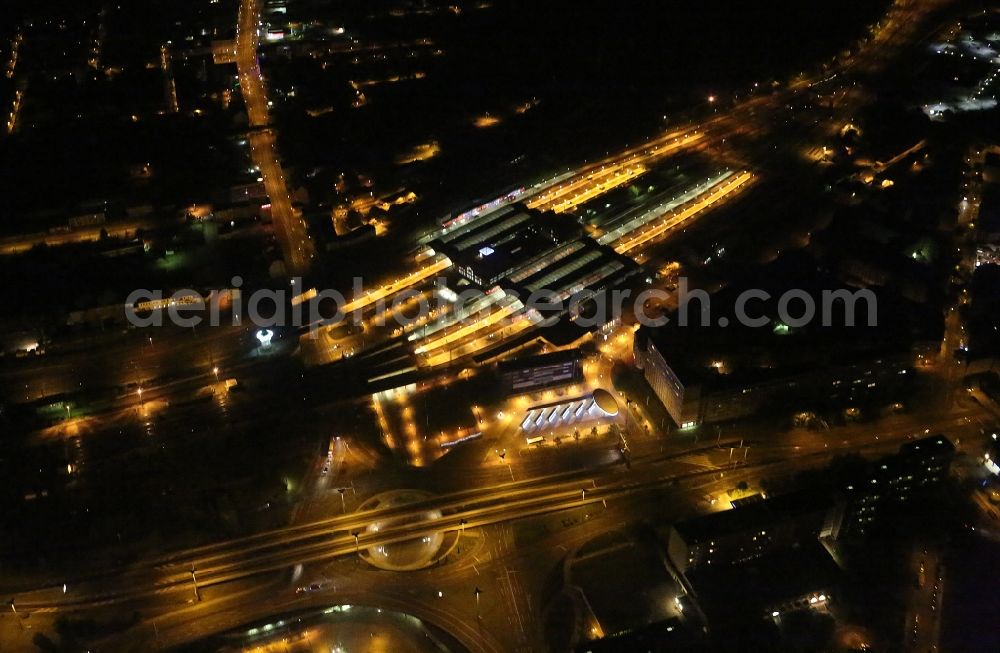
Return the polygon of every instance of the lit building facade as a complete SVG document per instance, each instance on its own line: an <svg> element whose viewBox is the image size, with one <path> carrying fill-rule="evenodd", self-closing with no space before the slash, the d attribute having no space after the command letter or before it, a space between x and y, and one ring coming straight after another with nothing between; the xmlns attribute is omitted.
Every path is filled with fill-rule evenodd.
<svg viewBox="0 0 1000 653"><path fill-rule="evenodd" d="M955 446L944 435L934 435L905 444L896 455L878 461L867 475L847 485L839 495L836 507L832 535L835 539L865 536L884 514L902 505L925 496L927 491L940 487L947 480L955 453Z"/></svg>

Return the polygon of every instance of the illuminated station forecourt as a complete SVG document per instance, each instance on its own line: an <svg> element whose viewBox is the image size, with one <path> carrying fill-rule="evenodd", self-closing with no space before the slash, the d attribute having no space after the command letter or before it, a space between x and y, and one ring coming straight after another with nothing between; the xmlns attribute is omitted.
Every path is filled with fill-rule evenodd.
<svg viewBox="0 0 1000 653"><path fill-rule="evenodd" d="M576 349L566 349L545 354L501 362L498 368L502 389L507 396L513 398L509 412L518 420L519 431L528 446L539 446L554 442L556 437L572 433L581 434L581 429L590 429L619 421L622 415L617 401L611 392L588 382L585 376L583 355ZM538 400L532 403L532 396Z"/></svg>

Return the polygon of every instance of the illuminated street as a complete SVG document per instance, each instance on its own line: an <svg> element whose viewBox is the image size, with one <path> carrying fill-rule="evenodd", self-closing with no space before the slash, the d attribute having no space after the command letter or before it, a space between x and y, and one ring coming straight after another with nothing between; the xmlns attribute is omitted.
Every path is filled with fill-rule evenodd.
<svg viewBox="0 0 1000 653"><path fill-rule="evenodd" d="M236 60L239 68L240 86L246 105L251 130L248 136L253 160L262 175L271 206L271 214L276 236L281 246L291 274L300 274L307 271L314 254L313 245L307 233L305 223L295 214L276 148L275 136L269 118L269 102L258 59L261 0L242 0L240 6L236 37Z"/></svg>

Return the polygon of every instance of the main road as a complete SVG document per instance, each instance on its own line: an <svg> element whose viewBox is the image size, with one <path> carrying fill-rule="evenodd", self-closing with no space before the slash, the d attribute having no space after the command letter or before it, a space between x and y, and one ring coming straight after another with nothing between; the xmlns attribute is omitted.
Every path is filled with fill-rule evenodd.
<svg viewBox="0 0 1000 653"><path fill-rule="evenodd" d="M681 446L674 452L636 457L630 470L618 464L539 476L516 482L495 483L441 495L420 503L336 516L225 542L180 551L141 562L129 568L100 570L89 576L69 580L70 592L63 592L63 579L53 579L51 586L32 590L25 588L2 588L17 597L17 606L30 611L70 611L102 605L123 603L191 591L194 571L200 588L248 580L265 574L287 570L298 564L318 563L357 553L361 549L415 539L435 532L471 529L592 504L613 501L677 485L706 490L719 482L719 473L732 468L732 451L739 441ZM783 437L745 443L752 453L740 468L764 475L778 468L800 469L820 465L834 455L849 452L887 453L914 435L913 425L904 424L875 435L867 428L852 428L809 438ZM978 418L988 416L980 408L958 408L926 423L932 431L967 434L979 428ZM432 509L440 511L441 517L423 521L403 519L374 533L365 530L375 520L382 522L423 514Z"/></svg>
<svg viewBox="0 0 1000 653"><path fill-rule="evenodd" d="M270 127L269 103L258 59L261 0L242 0L239 9L236 44L236 61L250 129L249 139L252 159L260 170L271 205L272 222L289 274L300 275L308 272L315 255L314 247L303 218L294 210L277 152L275 134Z"/></svg>
<svg viewBox="0 0 1000 653"><path fill-rule="evenodd" d="M499 604L478 623L478 606L471 599L474 587L490 588L490 601L500 601L490 579L530 552L554 564L553 557L609 529L634 521L655 504L669 520L721 507L715 499L744 481L755 487L762 478L782 478L825 464L837 455L857 451L873 457L895 451L900 443L924 433L902 424L895 428L846 427L823 433L801 433L750 443L748 462L730 454L737 441L690 447L676 454L636 456L630 470L621 465L539 477L530 480L444 494L424 505L336 517L239 540L180 552L140 564L132 570L105 571L91 579L70 580L66 593L60 585L38 591L6 594L16 599L18 614L42 623L57 616L109 606L117 613L127 608L141 613L145 620L118 636L118 643L143 638L151 649L177 645L276 615L312 607L345 604L365 605L408 612L448 630L473 652L513 650L514 631L506 625L508 607ZM369 570L364 563L346 561L360 548L419 537L433 531L452 530L491 539L500 523L564 511L588 515L587 527L572 531L558 530L537 544L518 545L504 554L481 553L423 573L413 573L402 586L397 576ZM448 509L440 519L394 527L376 535L363 533L374 515L399 514L429 505ZM965 441L978 433L980 410L962 409L926 422L927 427ZM295 595L292 569L303 564L308 570L299 584L320 581L324 589L313 594ZM119 649L109 640L93 647L94 651ZM197 601L191 562L197 575Z"/></svg>

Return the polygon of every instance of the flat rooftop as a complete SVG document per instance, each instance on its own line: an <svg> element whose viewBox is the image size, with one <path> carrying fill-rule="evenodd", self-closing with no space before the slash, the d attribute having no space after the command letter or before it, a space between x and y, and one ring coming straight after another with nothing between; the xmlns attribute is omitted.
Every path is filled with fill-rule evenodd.
<svg viewBox="0 0 1000 653"><path fill-rule="evenodd" d="M674 524L674 528L687 542L702 542L724 537L730 534L766 528L778 522L799 521L803 516L827 510L832 505L830 497L823 492L801 491L763 500L745 503L731 509L699 516Z"/></svg>
<svg viewBox="0 0 1000 653"><path fill-rule="evenodd" d="M533 211L519 204L511 204L477 217L455 228L447 230L429 244L451 259L462 276L485 289L500 284L506 289L516 290L526 297L540 290L559 292L575 287L590 287L613 281L636 270L634 262L585 235L581 224L572 215Z"/></svg>
<svg viewBox="0 0 1000 653"><path fill-rule="evenodd" d="M743 622L764 621L778 607L817 592L830 593L836 598L843 575L829 554L819 542L810 542L799 548L775 553L741 565L707 566L690 572L689 578L710 626L716 628L724 628Z"/></svg>

